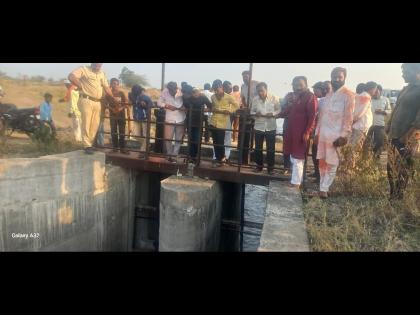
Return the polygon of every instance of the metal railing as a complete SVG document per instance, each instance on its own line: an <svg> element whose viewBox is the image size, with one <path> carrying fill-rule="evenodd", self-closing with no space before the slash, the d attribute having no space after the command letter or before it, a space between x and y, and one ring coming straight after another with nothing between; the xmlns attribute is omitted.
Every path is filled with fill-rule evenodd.
<svg viewBox="0 0 420 315"><path fill-rule="evenodd" d="M202 161L214 161L212 157L205 157L202 153L204 146L220 147L236 150L238 154L237 159L229 159L229 165L237 168L237 172L241 172L242 169L247 169L256 167L256 163L247 163L244 159L244 152L248 151L250 155L255 154L256 150L254 144L255 131L252 122L256 115L251 115L247 109L240 109L232 114L228 114L221 111L213 110L204 110L204 106L198 108L188 108L185 110L186 114L186 120L182 123L173 123L165 122L163 117L166 110L158 107L155 102L154 106L146 109L146 116L144 120L136 120L129 117L123 118L119 118L111 114L100 117L103 124L108 119L111 125L112 120L125 120L125 129L127 129L127 122L146 124L146 135L114 132L117 130L103 131L103 134L113 136L118 139L123 136L126 143L131 138L146 141L145 150L140 149L136 149L126 145L124 149L130 152L135 152L140 153L142 159L148 160L152 157L169 158L178 158L177 164L179 164L179 158L183 159L183 163L187 164L194 161L196 167L200 166ZM204 120L205 112L216 114L229 116L231 122L238 118L240 122L238 129L228 128L216 128L209 123L208 130L213 141L206 142L203 138L205 129ZM236 132L238 141L237 145L216 144L211 132L215 130L226 132ZM170 139L158 135L164 134L164 125L181 126L185 127L182 140ZM165 152L165 141L172 141L172 143L187 143L187 150L186 154L169 154ZM194 126L199 128L198 141L191 141L191 130ZM191 145L197 145L197 156L195 157L190 155L191 150ZM194 112L199 112L199 123L192 121ZM115 149L111 139L110 145L96 146L107 149ZM283 150L276 150L276 145L277 141L275 141L274 148L274 155L283 153ZM284 170L284 166L278 166L275 162L273 170ZM262 155L273 152L263 147L261 151ZM155 135L151 136L152 126L155 126ZM276 133L274 137L283 136L283 133ZM249 142L244 140L249 133ZM261 117L273 117L266 115L258 115ZM154 149L150 148L154 143ZM160 148L159 142L162 146L162 150Z"/></svg>
<svg viewBox="0 0 420 315"><path fill-rule="evenodd" d="M141 154L141 158L145 160L149 160L154 157L166 158L171 157L183 158L183 165L193 161L196 167L206 161L213 161L212 157L203 157L202 150L205 146L229 148L237 150L237 158L235 162L233 158L229 163L233 169L231 173L240 173L244 170L256 167L256 164L246 163L243 158L246 151L251 154L256 151L253 144L253 140L255 133L253 126L252 120L256 116L250 114L248 110L244 109L239 109L234 114L229 114L215 110L205 110L210 113L229 116L231 122L238 118L240 122L238 129L232 128L216 128L209 123L208 130L212 135L212 131L217 130L227 132L237 132L237 136L238 141L237 145L227 145L214 143L214 139L210 142L203 141L205 128L204 124L205 114L204 105L199 108L188 108L186 111L186 120L182 123L167 123L164 118L165 110L155 105L146 109L146 118L140 122L146 124L146 135L120 133L114 134L114 138L118 138L122 135L126 141L130 137L145 141L145 150L141 149L141 144L139 150L131 148L126 145L124 148L130 152L136 152ZM240 217L237 221L223 219L221 228L228 231L237 232L240 238L239 247L240 252L244 250L244 235L250 235L259 236L261 234L245 230L245 227L249 227L261 229L262 225L255 222L246 221L245 214L245 184L241 183L241 196ZM187 150L186 154L172 155L165 153L164 146L165 141L179 142L184 143L184 139L179 140L167 139L163 136L158 136L164 134L164 125L181 126L184 128L184 135L187 139ZM192 141L190 136L193 127L198 127L198 141ZM191 145L197 145L197 156L191 156ZM132 122L137 123L140 121L127 117L123 119L127 128L127 122ZM102 117L103 123L106 119L111 120L120 120L112 115ZM274 156L274 165L273 170L284 170L284 167L276 165ZM261 153L273 153L263 146ZM283 153L283 150L276 150L275 142L274 147L274 154ZM101 146L104 148L113 149L114 147L111 142L111 146ZM155 128L155 134L153 137L151 133L153 125ZM198 118L198 122L192 120L198 116L193 113L199 113ZM245 141L245 135L249 135L249 141ZM260 115L260 117L272 118L272 116L268 116ZM275 137L284 135L276 132ZM112 136L112 132L104 132L104 133ZM157 146L157 142L161 142L162 147ZM152 143L154 143L154 148L152 151Z"/></svg>

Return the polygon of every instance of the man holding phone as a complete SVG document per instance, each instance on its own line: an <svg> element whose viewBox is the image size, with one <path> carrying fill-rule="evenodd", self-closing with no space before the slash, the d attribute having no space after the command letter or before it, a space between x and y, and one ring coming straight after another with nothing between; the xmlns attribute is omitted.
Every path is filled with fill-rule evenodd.
<svg viewBox="0 0 420 315"><path fill-rule="evenodd" d="M316 131L315 140L318 146L317 158L319 159L320 181L320 191L319 196L323 199L328 198L329 189L335 178L337 169L339 165L339 159L338 150L347 144L352 132L353 118L353 114L355 106L355 93L351 91L345 86L345 82L347 75L347 70L343 68L334 68L331 74L331 84L333 89L332 93L326 96L325 102L319 114L319 122Z"/></svg>

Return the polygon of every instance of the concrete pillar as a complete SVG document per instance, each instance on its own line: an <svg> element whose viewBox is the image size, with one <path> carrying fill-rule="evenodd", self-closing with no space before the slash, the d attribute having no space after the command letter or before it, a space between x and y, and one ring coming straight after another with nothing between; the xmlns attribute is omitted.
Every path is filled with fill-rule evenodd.
<svg viewBox="0 0 420 315"><path fill-rule="evenodd" d="M222 192L220 184L215 181L207 180L196 178L179 178L173 176L165 179L161 183L159 245L159 251L216 251L219 249L222 203Z"/></svg>

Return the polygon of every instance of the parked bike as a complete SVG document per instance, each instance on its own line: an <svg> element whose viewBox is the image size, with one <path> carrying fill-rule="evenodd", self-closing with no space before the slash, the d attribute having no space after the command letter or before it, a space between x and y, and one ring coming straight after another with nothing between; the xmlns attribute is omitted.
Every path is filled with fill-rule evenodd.
<svg viewBox="0 0 420 315"><path fill-rule="evenodd" d="M47 138L51 138L55 137L55 130L53 125L49 122L44 122L39 119L39 114L40 112L38 107L21 109L17 109L13 104L1 104L0 109L0 136L5 137L11 136L14 131L24 132L31 138L35 137L39 134L42 134L42 136Z"/></svg>

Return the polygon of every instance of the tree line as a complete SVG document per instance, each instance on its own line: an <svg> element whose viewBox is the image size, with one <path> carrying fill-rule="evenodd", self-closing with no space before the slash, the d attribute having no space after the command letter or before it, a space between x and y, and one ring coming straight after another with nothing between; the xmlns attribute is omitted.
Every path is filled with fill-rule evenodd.
<svg viewBox="0 0 420 315"><path fill-rule="evenodd" d="M149 86L149 83L145 75L136 74L135 72L131 70L126 67L123 67L119 76L119 78L124 86L130 88L136 84L144 86ZM30 76L23 75L19 75L18 78L13 78L8 76L6 72L0 70L0 78L1 78L30 81L35 82L47 82L51 83L56 82L65 82L65 77L59 80L55 80L52 78L48 78L48 80L45 76L39 75Z"/></svg>

